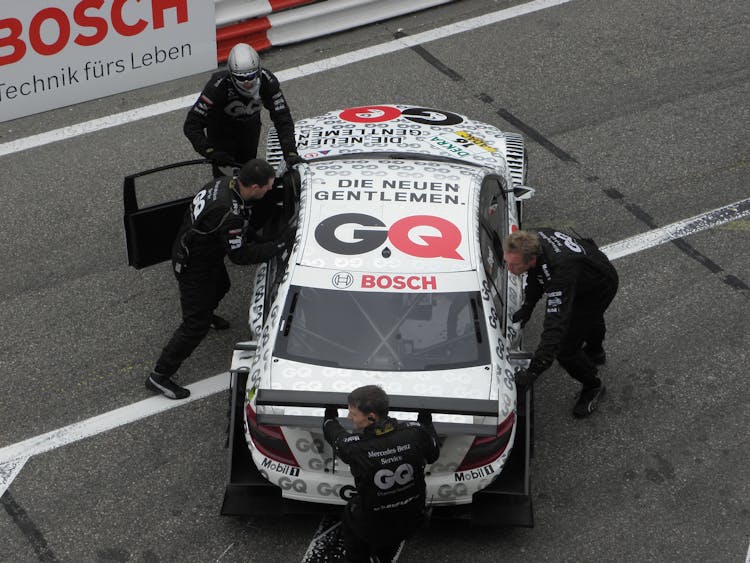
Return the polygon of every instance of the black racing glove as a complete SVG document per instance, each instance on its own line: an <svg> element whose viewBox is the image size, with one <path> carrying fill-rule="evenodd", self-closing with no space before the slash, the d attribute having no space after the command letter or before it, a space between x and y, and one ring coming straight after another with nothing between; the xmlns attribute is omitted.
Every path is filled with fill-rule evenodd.
<svg viewBox="0 0 750 563"><path fill-rule="evenodd" d="M223 151L210 148L206 150L206 157L212 161L219 166L227 166L231 165L235 163L235 158L230 154L224 151Z"/></svg>
<svg viewBox="0 0 750 563"><path fill-rule="evenodd" d="M296 153L289 153L285 159L286 166L288 170L291 170L295 165L304 163L307 161Z"/></svg>
<svg viewBox="0 0 750 563"><path fill-rule="evenodd" d="M515 373L515 382L517 387L522 388L526 388L533 384L534 381L538 378L539 374L535 372L531 371L527 369L521 369Z"/></svg>
<svg viewBox="0 0 750 563"><path fill-rule="evenodd" d="M430 424L432 423L432 419L431 412L426 410L420 410L418 413L417 421L421 424L426 425L426 424Z"/></svg>
<svg viewBox="0 0 750 563"><path fill-rule="evenodd" d="M280 234L278 235L276 243L278 248L280 252L284 250L293 246L296 236L296 225L288 224Z"/></svg>
<svg viewBox="0 0 750 563"><path fill-rule="evenodd" d="M325 420L334 419L338 418L338 411L337 407L333 406L326 406L325 410L324 419Z"/></svg>
<svg viewBox="0 0 750 563"><path fill-rule="evenodd" d="M523 328L530 318L532 314L533 310L533 306L526 303L524 303L521 308L512 315L511 319L513 323L521 322L521 328Z"/></svg>

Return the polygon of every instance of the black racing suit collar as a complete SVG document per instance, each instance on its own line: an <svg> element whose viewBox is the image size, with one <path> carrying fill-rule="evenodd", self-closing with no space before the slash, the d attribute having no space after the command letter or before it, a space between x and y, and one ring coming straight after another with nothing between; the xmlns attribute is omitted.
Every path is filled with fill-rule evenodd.
<svg viewBox="0 0 750 563"><path fill-rule="evenodd" d="M239 182L237 176L233 176L229 181L229 188L240 207L243 211L247 205L245 201L242 197L239 191Z"/></svg>
<svg viewBox="0 0 750 563"><path fill-rule="evenodd" d="M368 426L363 430L363 434L373 436L381 436L389 433L393 431L397 428L398 421L395 419L387 416L379 419Z"/></svg>

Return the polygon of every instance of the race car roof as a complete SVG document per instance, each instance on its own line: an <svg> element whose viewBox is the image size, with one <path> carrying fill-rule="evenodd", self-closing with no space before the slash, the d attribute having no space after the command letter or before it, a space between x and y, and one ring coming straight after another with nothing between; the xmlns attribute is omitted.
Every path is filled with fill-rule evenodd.
<svg viewBox="0 0 750 563"><path fill-rule="evenodd" d="M476 195L481 178L487 173L486 169L449 163L409 160L347 160L310 162L303 179L303 231L301 252L297 255L297 264L304 267L336 271L415 275L463 272L475 269L474 247L477 234ZM417 284L413 280L402 280L408 286ZM303 275L304 268L294 275Z"/></svg>
<svg viewBox="0 0 750 563"><path fill-rule="evenodd" d="M325 158L335 156L368 152L396 152L453 158L477 165L504 169L506 165L502 155L506 146L506 137L504 133L491 125L471 120L464 116L447 111L408 105L373 105L333 111L320 116L302 120L295 123L297 147L301 155L307 159Z"/></svg>

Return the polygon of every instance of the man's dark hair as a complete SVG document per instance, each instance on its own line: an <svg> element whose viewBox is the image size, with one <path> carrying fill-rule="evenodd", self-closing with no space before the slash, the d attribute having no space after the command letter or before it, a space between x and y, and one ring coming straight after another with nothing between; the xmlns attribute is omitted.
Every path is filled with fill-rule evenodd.
<svg viewBox="0 0 750 563"><path fill-rule="evenodd" d="M249 187L254 184L264 186L268 181L268 179L275 176L275 171L269 163L263 159L256 158L249 161L243 165L238 174L238 179L244 186Z"/></svg>
<svg viewBox="0 0 750 563"><path fill-rule="evenodd" d="M379 386L375 385L367 385L355 389L347 396L348 404L355 407L363 413L374 413L379 417L383 417L387 416L389 408L389 402L388 397L384 390Z"/></svg>

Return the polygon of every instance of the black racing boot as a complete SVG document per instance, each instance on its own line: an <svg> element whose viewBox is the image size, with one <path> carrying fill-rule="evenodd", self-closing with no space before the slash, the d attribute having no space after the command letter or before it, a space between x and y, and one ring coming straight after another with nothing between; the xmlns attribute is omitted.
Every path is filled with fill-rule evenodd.
<svg viewBox="0 0 750 563"><path fill-rule="evenodd" d="M230 323L223 318L219 316L214 314L211 319L211 328L218 330L226 330L230 328Z"/></svg>
<svg viewBox="0 0 750 563"><path fill-rule="evenodd" d="M160 374L155 371L152 371L145 383L146 388L157 393L160 393L171 399L183 399L190 396L190 390L180 386L171 380L171 376L164 375Z"/></svg>
<svg viewBox="0 0 750 563"><path fill-rule="evenodd" d="M601 400L605 393L605 387L599 378L596 378L598 385L589 387L584 387L581 391L578 399L574 407L573 412L574 416L578 418L583 418L588 416L595 410L598 403Z"/></svg>

